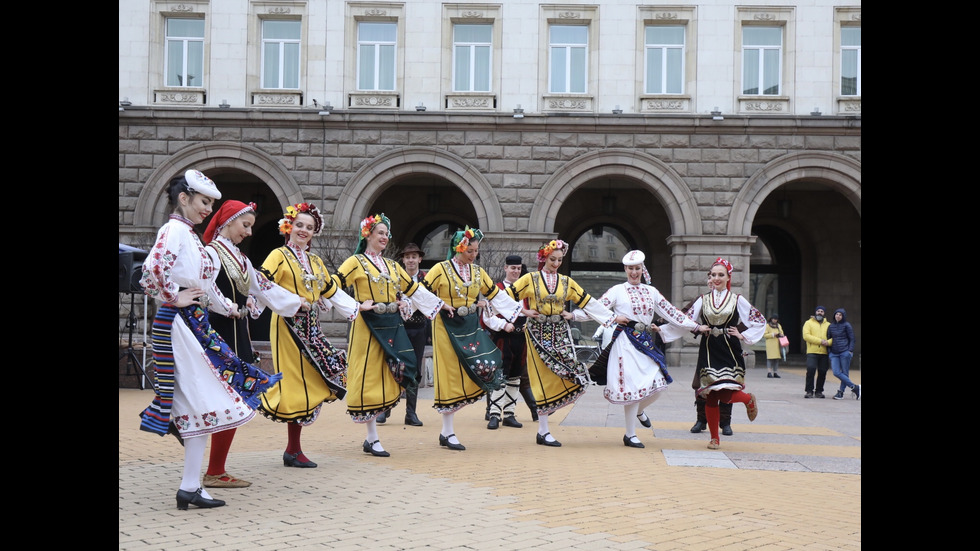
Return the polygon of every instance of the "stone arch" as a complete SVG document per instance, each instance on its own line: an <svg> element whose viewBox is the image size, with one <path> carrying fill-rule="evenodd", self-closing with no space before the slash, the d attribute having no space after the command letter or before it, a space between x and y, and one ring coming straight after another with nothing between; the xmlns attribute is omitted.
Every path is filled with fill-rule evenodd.
<svg viewBox="0 0 980 551"><path fill-rule="evenodd" d="M577 188L596 179L606 177L620 177L643 183L663 205L669 219L672 233L682 235L701 234L701 219L694 196L681 176L667 165L647 154L627 149L611 148L581 155L557 170L544 185L532 205L529 228L530 232L546 232L553 231L558 213L562 205Z"/></svg>
<svg viewBox="0 0 980 551"><path fill-rule="evenodd" d="M859 163L850 158L838 154L817 152L788 153L773 160L748 179L745 185L735 199L728 226L730 235L749 235L758 210L768 195L786 183L802 179L820 182L841 193L854 206L860 218L861 212L861 168Z"/></svg>
<svg viewBox="0 0 980 551"><path fill-rule="evenodd" d="M382 191L398 180L413 175L428 174L451 183L464 193L473 205L477 218L477 226L486 231L503 231L503 218L500 205L492 186L480 172L462 158L447 151L429 147L405 147L386 152L367 163L358 170L346 185L338 198L333 218L334 229L344 229L358 226L361 217Z"/></svg>
<svg viewBox="0 0 980 551"><path fill-rule="evenodd" d="M232 142L211 142L192 145L181 150L167 159L151 173L144 185L136 204L133 223L137 226L159 226L165 222L171 210L165 194L169 181L174 177L192 168L205 172L215 169L233 169L253 175L265 183L278 199L283 210L286 205L302 202L303 198L301 190L284 165L257 148Z"/></svg>

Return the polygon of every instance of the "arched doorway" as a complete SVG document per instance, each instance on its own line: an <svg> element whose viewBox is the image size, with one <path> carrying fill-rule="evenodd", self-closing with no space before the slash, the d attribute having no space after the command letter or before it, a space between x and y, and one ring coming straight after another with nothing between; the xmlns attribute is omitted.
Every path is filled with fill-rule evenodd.
<svg viewBox="0 0 980 551"><path fill-rule="evenodd" d="M801 319L799 296L801 292L800 285L801 256L799 246L791 235L780 227L768 225L753 226L753 232L759 239L753 244L750 265L750 278L748 284L748 295L755 306L768 318L773 315L778 315L783 329L791 343L801 343L801 325L795 321ZM763 357L757 359L757 365L764 365L765 339L760 339L753 347ZM798 356L799 346L793 346L788 353Z"/></svg>

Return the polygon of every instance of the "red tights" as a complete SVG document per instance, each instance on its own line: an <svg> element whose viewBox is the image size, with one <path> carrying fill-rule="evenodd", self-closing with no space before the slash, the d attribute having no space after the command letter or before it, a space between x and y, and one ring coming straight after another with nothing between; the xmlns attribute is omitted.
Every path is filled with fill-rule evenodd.
<svg viewBox="0 0 980 551"><path fill-rule="evenodd" d="M293 422L289 422L287 425L287 431L288 439L287 446L285 451L290 454L300 454L297 458L301 461L309 461L302 452L300 438L303 425Z"/></svg>
<svg viewBox="0 0 980 551"><path fill-rule="evenodd" d="M720 440L719 435L719 428L720 418L719 403L733 403L738 402L747 404L750 400L750 395L740 390L724 389L710 392L705 396L706 401L705 406L705 415L712 440Z"/></svg>
<svg viewBox="0 0 980 551"><path fill-rule="evenodd" d="M227 430L211 434L211 448L208 468L206 474L211 475L220 475L225 473L225 463L237 428Z"/></svg>

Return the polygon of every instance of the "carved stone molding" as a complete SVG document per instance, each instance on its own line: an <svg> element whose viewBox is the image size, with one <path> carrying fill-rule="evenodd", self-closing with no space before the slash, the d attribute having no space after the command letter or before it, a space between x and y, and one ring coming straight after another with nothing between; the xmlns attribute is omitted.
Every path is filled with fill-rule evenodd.
<svg viewBox="0 0 980 551"><path fill-rule="evenodd" d="M470 93L466 94L446 94L446 100L447 110L477 110L486 111L495 109L495 96L492 94L475 94Z"/></svg>
<svg viewBox="0 0 980 551"><path fill-rule="evenodd" d="M789 109L789 98L767 98L763 99L759 98L745 99L739 98L739 106L741 112L756 113L787 113Z"/></svg>
<svg viewBox="0 0 980 551"><path fill-rule="evenodd" d="M838 99L838 112L842 114L861 114L861 98L850 98L844 99Z"/></svg>
<svg viewBox="0 0 980 551"><path fill-rule="evenodd" d="M641 112L648 113L668 112L673 113L681 113L690 112L690 98L684 97L669 98L649 97L641 97Z"/></svg>
<svg viewBox="0 0 980 551"><path fill-rule="evenodd" d="M397 109L399 96L397 92L353 92L349 94L349 107L353 109L360 108L368 108Z"/></svg>
<svg viewBox="0 0 980 551"><path fill-rule="evenodd" d="M586 97L576 96L571 97L563 96L543 96L544 111L592 111L593 99L591 96Z"/></svg>
<svg viewBox="0 0 980 551"><path fill-rule="evenodd" d="M301 101L302 92L283 92L279 93L257 92L252 92L252 105L257 107L268 106L290 106L292 105L299 106Z"/></svg>
<svg viewBox="0 0 980 551"><path fill-rule="evenodd" d="M205 92L202 90L154 90L154 103L158 104L175 105L204 105Z"/></svg>

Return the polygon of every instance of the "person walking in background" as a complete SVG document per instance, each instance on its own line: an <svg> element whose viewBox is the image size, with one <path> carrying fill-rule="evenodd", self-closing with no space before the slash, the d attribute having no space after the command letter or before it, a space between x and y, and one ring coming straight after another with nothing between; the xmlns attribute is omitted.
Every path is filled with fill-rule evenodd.
<svg viewBox="0 0 980 551"><path fill-rule="evenodd" d="M215 283L221 292L235 303L236 308L225 315L215 312L210 315L211 326L243 361L254 364L259 361L258 353L254 351L249 332L248 318L257 319L267 306L281 315L292 316L299 312L304 304L302 298L269 281L257 270L239 248L239 244L251 234L256 218L255 204L230 199L225 201L213 216L204 233L204 242L214 265L221 269ZM204 487L248 487L252 483L226 473L226 460L237 429L233 428L212 434L209 462L204 478Z"/></svg>
<svg viewBox="0 0 980 551"><path fill-rule="evenodd" d="M227 315L239 308L219 291L214 282L220 270L193 229L212 213L214 201L222 197L213 181L197 170L188 170L181 176L171 180L168 187L168 197L174 209L167 223L158 231L155 242L143 264L140 283L146 293L160 304L152 325L153 360L155 369L154 400L141 414L140 430L161 435L174 434L184 447L183 475L176 497L177 508L184 511L192 504L201 509L225 506L225 501L212 498L201 485L201 472L208 435L237 428L253 418L262 393L278 381L281 375L271 375L239 358L210 326L208 308Z"/></svg>
<svg viewBox="0 0 980 551"><path fill-rule="evenodd" d="M405 386L406 413L404 423L411 426L424 426L422 422L417 415L417 408L418 388L422 380L424 354L431 330L431 322L423 313L410 307L412 311L411 316L404 320L404 327L415 353L417 364L417 370L413 385ZM416 243L409 243L398 253L398 260L414 283L418 283L424 280L426 273L420 269L420 263L425 254ZM386 422L389 411L379 414L376 419L376 424L382 424Z"/></svg>
<svg viewBox="0 0 980 551"><path fill-rule="evenodd" d="M782 357L782 346L779 340L785 336L782 328L779 322L779 316L774 314L770 316L763 337L766 343L767 373L767 378L781 378L778 372L778 367L779 361Z"/></svg>
<svg viewBox="0 0 980 551"><path fill-rule="evenodd" d="M393 408L401 398L403 392L417 392L418 356L403 324L416 308L427 318L434 317L445 303L413 279L398 263L382 255L391 237L391 221L382 213L366 217L360 224L358 244L353 254L341 264L334 277L343 288L353 287L354 298L372 306L363 310L360 318L353 323L348 337L347 412L354 422L365 426L367 434L362 446L363 452L379 457L391 456L380 443L377 428L377 417Z"/></svg>
<svg viewBox="0 0 980 551"><path fill-rule="evenodd" d="M521 379L527 376L526 357L526 342L523 332L527 319L523 311L513 323L506 321L491 308L486 308L483 312L482 321L489 331L497 347L501 350L504 379L504 386L489 393L488 412L488 430L496 430L501 423L505 426L519 428L523 426L516 418L515 413L517 398L521 388ZM519 255L510 255L505 258L504 279L495 285L500 289L506 289L527 272ZM534 412L533 394L527 406Z"/></svg>
<svg viewBox="0 0 980 551"><path fill-rule="evenodd" d="M748 420L754 421L758 413L758 404L754 394L745 392L745 363L742 351L742 343L749 345L761 339L766 323L765 317L740 294L731 293L731 277L734 267L726 259L719 257L712 265L708 273L711 290L695 300L687 315L700 323L694 332L702 334L698 355L697 374L701 383L696 395L705 397L705 412L711 438L707 447L714 450L720 447L719 425L720 421L719 403L745 403ZM661 330L666 338L688 330L674 325L665 325ZM744 332L738 328L740 324L745 327Z"/></svg>
<svg viewBox="0 0 980 551"><path fill-rule="evenodd" d="M489 305L509 323L513 323L521 312L521 305L500 289L483 268L475 264L483 237L482 231L468 226L452 235L446 260L438 263L429 270L425 278L425 285L444 302L443 309L433 323L432 336L434 355L434 407L442 416L442 426L439 437L439 445L452 450L466 450L454 433L454 414L465 406L484 400L485 394L503 386L502 355L487 331L479 325L479 307Z"/></svg>
<svg viewBox="0 0 980 551"><path fill-rule="evenodd" d="M528 375L538 413L538 430L535 441L539 445L560 447L561 443L550 433L548 421L550 414L574 402L583 395L591 381L586 366L577 360L568 323L569 320L584 321L590 318L605 326L630 321L624 316L617 316L589 294L571 278L557 273L568 250L568 244L558 238L545 244L537 252L538 271L525 274L506 290L517 301L527 300L528 307L525 333L527 342ZM567 301L579 306L573 313L564 309Z"/></svg>
<svg viewBox="0 0 980 551"><path fill-rule="evenodd" d="M639 414L659 398L673 380L667 371L662 344L658 347L656 335L665 343L681 337L683 332L666 337L655 322L658 314L669 324L685 328L689 331L697 328L698 324L672 305L651 283L650 275L644 264L645 254L637 249L626 253L622 260L627 281L613 286L601 296L600 302L618 317L626 317L626 323L618 324L612 336L606 369L606 382L604 396L610 403L623 405L625 422L624 446L638 448L645 447L636 435L636 423L646 417Z"/></svg>
<svg viewBox="0 0 980 551"><path fill-rule="evenodd" d="M849 371L855 345L855 339L852 326L846 319L846 312L844 308L838 308L834 313L834 317L827 331L828 339L831 344L829 358L833 374L841 381L839 389L833 398L837 400L843 399L845 389L849 388L856 399L860 399L860 386L852 382L849 378Z"/></svg>
<svg viewBox="0 0 980 551"><path fill-rule="evenodd" d="M804 398L825 398L824 389L826 375L830 365L827 348L830 344L827 339L827 333L830 323L825 318L825 307L817 306L814 314L803 324L802 337L806 344L806 359L805 392Z"/></svg>
<svg viewBox="0 0 980 551"><path fill-rule="evenodd" d="M282 374L282 380L262 397L261 413L270 420L287 424L287 443L282 463L287 467L314 468L318 465L309 459L302 450L301 436L303 428L315 422L324 403L331 403L345 396L347 361L344 351L336 348L327 340L320 327L320 316L334 306L349 322L357 319L361 306L335 283L320 257L311 252L311 239L320 233L323 222L318 207L306 202L289 206L279 224L279 233L285 237L286 244L270 252L260 269L267 279L302 298L304 308L290 318L274 311L270 323L270 340L273 365L276 372Z"/></svg>

